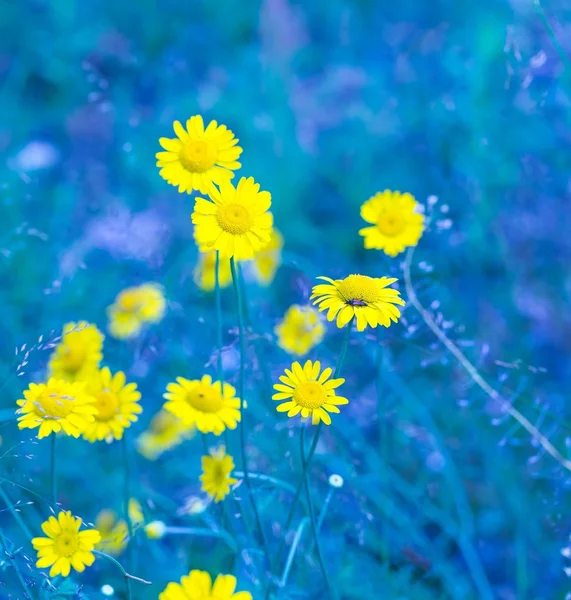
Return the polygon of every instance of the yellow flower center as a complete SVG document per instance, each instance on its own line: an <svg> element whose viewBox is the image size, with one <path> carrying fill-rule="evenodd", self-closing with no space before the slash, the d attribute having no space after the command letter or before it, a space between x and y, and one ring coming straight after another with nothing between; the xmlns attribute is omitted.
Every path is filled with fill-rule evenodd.
<svg viewBox="0 0 571 600"><path fill-rule="evenodd" d="M121 310L125 312L134 313L141 309L142 303L140 296L137 292L124 292L120 294L117 302Z"/></svg>
<svg viewBox="0 0 571 600"><path fill-rule="evenodd" d="M78 540L77 535L74 531L64 530L58 535L55 541L54 548L55 554L61 557L71 557L78 549Z"/></svg>
<svg viewBox="0 0 571 600"><path fill-rule="evenodd" d="M185 169L193 173L202 173L207 171L213 167L217 159L216 147L210 142L206 140L193 140L185 143L180 153L179 157L182 164Z"/></svg>
<svg viewBox="0 0 571 600"><path fill-rule="evenodd" d="M74 373L80 370L84 363L86 355L84 345L65 338L62 355L63 368L67 371Z"/></svg>
<svg viewBox="0 0 571 600"><path fill-rule="evenodd" d="M192 407L201 412L214 413L218 412L223 406L223 398L219 391L210 386L199 384L197 387L187 392L186 400Z"/></svg>
<svg viewBox="0 0 571 600"><path fill-rule="evenodd" d="M321 407L326 401L327 395L323 387L320 383L313 381L309 381L302 383L295 388L293 394L293 398L300 407L311 409L315 409Z"/></svg>
<svg viewBox="0 0 571 600"><path fill-rule="evenodd" d="M95 395L95 407L98 411L97 415L95 415L95 418L100 421L109 421L119 413L119 400L116 393L108 390L104 390Z"/></svg>
<svg viewBox="0 0 571 600"><path fill-rule="evenodd" d="M220 486L226 481L226 474L222 462L216 462L213 467L211 475L215 485Z"/></svg>
<svg viewBox="0 0 571 600"><path fill-rule="evenodd" d="M387 212L381 214L377 222L377 228L385 235L391 237L396 236L403 232L406 226L406 219L396 212Z"/></svg>
<svg viewBox="0 0 571 600"><path fill-rule="evenodd" d="M228 204L228 205L220 207L217 213L217 220L220 227L226 232L235 235L240 235L248 232L251 228L253 221L251 213L245 206L238 204Z"/></svg>
<svg viewBox="0 0 571 600"><path fill-rule="evenodd" d="M380 300L381 296L377 283L374 279L367 276L354 274L349 276L337 284L337 289L340 295L346 304L353 306L368 306Z"/></svg>
<svg viewBox="0 0 571 600"><path fill-rule="evenodd" d="M44 419L55 419L66 418L72 411L74 398L60 394L57 390L53 389L47 388L43 394L36 400L37 411Z"/></svg>

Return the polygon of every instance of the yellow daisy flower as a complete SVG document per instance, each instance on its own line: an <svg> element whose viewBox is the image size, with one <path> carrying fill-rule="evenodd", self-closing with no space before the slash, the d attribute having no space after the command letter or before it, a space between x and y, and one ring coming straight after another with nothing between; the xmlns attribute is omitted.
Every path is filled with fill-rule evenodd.
<svg viewBox="0 0 571 600"><path fill-rule="evenodd" d="M92 423L88 425L83 434L84 439L90 442L105 440L110 442L114 439L121 439L125 428L131 427L131 423L138 420L137 415L141 413L143 409L138 403L141 397L135 383L126 383L126 377L122 370L113 375L108 367L104 367L94 375L87 384L87 390L95 399L96 412Z"/></svg>
<svg viewBox="0 0 571 600"><path fill-rule="evenodd" d="M109 320L108 329L111 335L118 339L127 339L135 337L140 333L144 325L148 323L156 324L162 320L166 309L166 302L162 286L155 283L148 283L138 286L130 287L123 290L118 294L113 304L107 308L107 312Z"/></svg>
<svg viewBox="0 0 571 600"><path fill-rule="evenodd" d="M84 321L65 323L63 330L62 338L55 348L50 357L48 368L51 377L68 381L80 381L89 376L92 371L97 369L103 357L102 353L104 336L95 325Z"/></svg>
<svg viewBox="0 0 571 600"><path fill-rule="evenodd" d="M194 189L208 195L215 184L220 185L230 180L235 175L232 171L241 168L240 162L236 162L242 152L242 148L237 145L239 141L229 129L213 120L205 129L203 119L199 114L187 120L185 129L179 121L174 122L173 127L177 138L160 138L159 142L166 152L156 153L160 176L170 184L178 187L178 191L191 193Z"/></svg>
<svg viewBox="0 0 571 600"><path fill-rule="evenodd" d="M199 477L202 482L201 490L205 492L217 503L225 498L230 492L230 487L239 480L231 477L231 473L235 467L232 457L225 454L225 447L221 446L217 451L211 451L211 456L204 456L201 458L203 474Z"/></svg>
<svg viewBox="0 0 571 600"><path fill-rule="evenodd" d="M382 250L389 256L394 257L409 247L416 246L423 233L423 215L418 212L420 206L412 195L408 193L393 192L388 190L376 194L363 204L360 211L361 217L373 226L362 228L358 233L364 237L364 248Z"/></svg>
<svg viewBox="0 0 571 600"><path fill-rule="evenodd" d="M166 451L174 447L186 439L191 438L194 432L194 427L185 426L182 420L166 410L160 410L152 419L149 428L137 438L136 445L139 453L149 460L155 460Z"/></svg>
<svg viewBox="0 0 571 600"><path fill-rule="evenodd" d="M275 327L274 331L278 338L278 345L288 353L301 356L305 354L322 341L326 329L317 309L310 306L302 306L295 304L288 308L281 322Z"/></svg>
<svg viewBox="0 0 571 600"><path fill-rule="evenodd" d="M44 438L53 432L57 433L63 430L66 434L77 438L94 420L94 416L97 411L95 404L95 399L86 392L84 383L76 382L71 383L60 379L50 378L47 383L37 384L31 383L28 389L23 392L24 398L17 400L18 425L20 429L39 427L38 439Z"/></svg>
<svg viewBox="0 0 571 600"><path fill-rule="evenodd" d="M117 514L112 510L108 509L104 509L96 516L95 526L101 537L100 541L95 548L112 556L117 556L121 554L127 546L128 538L128 527L125 521L118 518Z"/></svg>
<svg viewBox="0 0 571 600"><path fill-rule="evenodd" d="M259 283L265 286L270 285L274 278L278 268L281 264L281 251L283 247L283 237L279 231L272 228L270 242L254 255L253 266L254 273Z"/></svg>
<svg viewBox="0 0 571 600"><path fill-rule="evenodd" d="M91 529L79 531L83 521L78 517L74 517L70 511L61 511L56 519L53 515L41 525L42 530L49 537L39 537L31 539L34 549L38 551L38 560L36 564L37 568L46 568L50 566L49 577L60 575L67 577L70 573L71 568L78 572L83 572L86 566L91 566L96 558L92 551L101 538L97 530Z"/></svg>
<svg viewBox="0 0 571 600"><path fill-rule="evenodd" d="M267 212L271 204L271 194L266 191L259 191L260 186L251 178L242 177L235 188L230 182L220 183L220 190L214 189L210 192L211 201L197 197L191 218L195 226L195 236L201 247L220 251L222 257L228 258L233 257L237 260L250 259L270 241L273 219L271 214Z"/></svg>
<svg viewBox="0 0 571 600"><path fill-rule="evenodd" d="M321 365L319 361L312 362L308 359L302 368L299 362L293 362L291 370L285 368L285 375L278 377L283 384L274 384L274 388L278 392L271 397L277 401L288 400L277 407L277 412L286 412L289 418L301 413L302 418L311 418L314 425L322 421L328 425L332 424L329 413L339 413L338 405L348 404L348 400L343 397L336 396L335 390L345 382L344 378L330 379L333 372L331 368L325 368L320 375Z"/></svg>
<svg viewBox="0 0 571 600"><path fill-rule="evenodd" d="M240 399L235 397L236 389L228 383L224 383L222 395L219 381L213 382L209 375L204 375L201 380L189 380L177 376L176 383L167 384L167 393L162 395L167 401L164 405L165 409L181 419L186 426L194 426L202 433L213 433L219 436L226 428L235 429L241 417L239 409L240 405Z"/></svg>
<svg viewBox="0 0 571 600"><path fill-rule="evenodd" d="M209 292L215 289L216 250L208 250L205 252L201 252L199 258L199 262L193 273L195 283L201 290ZM230 262L228 258L221 258L219 266L219 282L220 288L227 288L232 282L232 277L231 273Z"/></svg>
<svg viewBox="0 0 571 600"><path fill-rule="evenodd" d="M319 305L319 311L327 310L327 320L331 321L336 317L337 327L342 328L355 316L358 331L363 331L367 325L374 328L380 325L387 327L400 318L400 312L395 305L405 306L405 302L400 296L400 291L387 287L398 280L394 278L373 278L363 275L353 274L341 280L333 280L327 277L317 277L328 282L327 284L320 284L313 287L310 299L314 300L313 304Z"/></svg>
<svg viewBox="0 0 571 600"><path fill-rule="evenodd" d="M159 596L158 600L252 600L252 595L248 592L243 591L235 593L237 582L236 578L231 575L218 575L213 585L211 577L208 572L197 570L192 570L189 575L181 578L180 584L176 583L169 583L166 588Z"/></svg>

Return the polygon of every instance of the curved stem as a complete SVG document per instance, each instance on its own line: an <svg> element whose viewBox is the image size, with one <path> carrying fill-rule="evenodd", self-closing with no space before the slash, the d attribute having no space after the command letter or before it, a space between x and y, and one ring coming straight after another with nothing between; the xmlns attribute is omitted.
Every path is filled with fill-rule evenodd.
<svg viewBox="0 0 571 600"><path fill-rule="evenodd" d="M313 505L311 497L311 491L309 481L309 477L303 477L311 527L313 538L314 538L315 550L319 565L327 590L328 595L330 599L334 598L322 555L320 546ZM304 439L305 423L300 432L300 455L304 472L306 472L305 463L305 454Z"/></svg>
<svg viewBox="0 0 571 600"><path fill-rule="evenodd" d="M130 579L134 577L129 575L121 564L117 560L105 553L96 550L92 550L92 553L98 556L105 558L111 562L120 570L124 577L127 590L127 599L132 600L132 595ZM140 581L145 581L141 580L137 579Z"/></svg>
<svg viewBox="0 0 571 600"><path fill-rule="evenodd" d="M3 488L2 485L6 480L0 479L0 497L4 502L16 522L20 527L28 540L31 540L34 536L24 521L20 513L15 510L13 505L7 493Z"/></svg>
<svg viewBox="0 0 571 600"><path fill-rule="evenodd" d="M411 264L415 248L411 248L407 255L403 272L405 287L409 300L418 312L426 324L447 349L467 372L474 382L509 415L513 418L543 447L545 451L567 470L571 472L571 460L566 459L554 446L549 439L509 402L502 397L499 392L484 380L475 366L469 361L456 344L451 341L418 299L411 280Z"/></svg>
<svg viewBox="0 0 571 600"><path fill-rule="evenodd" d="M244 480L252 506L256 522L256 526L259 531L263 549L265 554L268 566L272 569L271 562L266 540L259 513L253 492L249 475L247 457L245 435L245 421L243 409L244 405L244 389L245 369L246 351L245 344L243 310L239 278L238 276L234 257L231 257L230 262L232 277L237 304L240 354L239 382L238 389L240 404L239 409L241 418L239 427L240 433L240 446L242 462L244 474Z"/></svg>
<svg viewBox="0 0 571 600"><path fill-rule="evenodd" d="M215 295L216 311L217 333L217 369L218 379L220 383L220 392L223 397L224 391L224 377L222 357L223 339L223 324L220 281L219 277L220 269L220 252L216 249L215 274ZM228 446L227 433L225 429L224 433L226 446Z"/></svg>
<svg viewBox="0 0 571 600"><path fill-rule="evenodd" d="M52 500L54 507L54 511L57 507L57 486L56 463L56 435L53 431L50 436L51 440L50 465L51 494Z"/></svg>
<svg viewBox="0 0 571 600"><path fill-rule="evenodd" d="M302 490L305 484L308 469L316 449L317 445L323 426L323 421L319 421L307 458L304 460L302 468L302 477L296 489L290 508L284 529L284 533L277 555L277 564L279 564L285 547L287 534L291 526ZM347 351L352 327L354 319L354 316L346 327L346 331L333 377L336 378L340 375ZM270 597L270 587L266 596L266 600Z"/></svg>
<svg viewBox="0 0 571 600"><path fill-rule="evenodd" d="M123 492L123 505L124 519L127 524L129 540L128 539L129 554L129 558L132 558L133 550L133 527L129 513L130 491L130 469L128 448L126 438L126 433L124 430L121 440L123 465L124 469Z"/></svg>
<svg viewBox="0 0 571 600"><path fill-rule="evenodd" d="M377 379L376 383L377 395L377 404L379 427L379 445L381 464L381 484L385 489L387 485L387 474L389 454L388 431L386 415L387 409L386 395L383 389L383 374L384 348L379 327L377 351ZM389 520L387 520L382 527L381 536L381 557L385 567L387 576L389 575L390 571L389 567L390 563L390 542L388 533L388 526Z"/></svg>

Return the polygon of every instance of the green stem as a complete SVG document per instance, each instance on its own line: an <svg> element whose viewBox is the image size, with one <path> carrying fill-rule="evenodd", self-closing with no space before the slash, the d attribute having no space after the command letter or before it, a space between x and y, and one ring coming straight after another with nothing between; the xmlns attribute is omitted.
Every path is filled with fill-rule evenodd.
<svg viewBox="0 0 571 600"><path fill-rule="evenodd" d="M303 477L312 533L314 540L315 550L321 572L327 589L328 596L331 600L334 598L323 559L320 546L313 505L311 497L311 491L309 481L309 477ZM301 427L300 438L300 454L302 463L302 467L305 473L306 472L304 438L305 424Z"/></svg>
<svg viewBox="0 0 571 600"><path fill-rule="evenodd" d="M557 52L567 68L571 67L571 64L569 58L562 47L543 10L540 0L531 0L543 24L546 29L549 36Z"/></svg>
<svg viewBox="0 0 571 600"><path fill-rule="evenodd" d="M296 489L290 508L284 529L284 533L277 555L277 564L279 565L285 546L287 533L290 529L301 493L305 484L308 469L316 449L317 445L323 426L323 421L320 421L318 425L311 445L307 457L304 461L302 471L302 477ZM354 319L354 316L346 327L346 331L333 377L336 378L340 375L347 351L352 327ZM270 597L270 589L267 590L266 600Z"/></svg>
<svg viewBox="0 0 571 600"><path fill-rule="evenodd" d="M239 408L241 420L239 428L240 432L240 445L242 462L244 474L244 479L256 521L256 525L259 531L263 549L265 554L268 566L272 569L271 562L266 540L259 513L253 492L249 475L247 457L245 435L245 420L243 411L246 350L245 343L243 311L239 278L238 276L234 257L231 257L230 262L233 283L235 292L238 314L238 322L240 354L239 382L238 389L240 405Z"/></svg>
<svg viewBox="0 0 571 600"><path fill-rule="evenodd" d="M7 493L2 486L3 480L0 480L0 497L6 505L9 511L18 525L19 525L27 539L31 540L34 536L22 518L20 514L15 510L13 505Z"/></svg>
<svg viewBox="0 0 571 600"><path fill-rule="evenodd" d="M23 590L26 598L34 599L34 598L17 564L15 557L9 549L6 544L4 536L0 532L0 547L10 563Z"/></svg>
<svg viewBox="0 0 571 600"><path fill-rule="evenodd" d="M51 494L54 510L58 509L57 508L57 486L56 463L56 435L53 431L50 436L51 440L50 469L51 489Z"/></svg>
<svg viewBox="0 0 571 600"><path fill-rule="evenodd" d="M220 269L220 252L216 249L215 276L215 298L216 310L217 332L217 369L218 379L220 383L220 392L222 397L224 393L224 377L222 356L223 340L223 326L222 305L220 281L219 277ZM228 435L227 430L224 430L224 437L225 445L228 451Z"/></svg>
<svg viewBox="0 0 571 600"><path fill-rule="evenodd" d="M379 445L381 464L380 478L383 489L387 488L387 475L389 450L387 420L386 416L387 410L386 394L383 393L383 377L384 347L381 338L380 328L379 328L377 352L377 398L379 429ZM387 519L383 525L381 536L381 556L387 577L390 571L390 544L388 528L389 520Z"/></svg>
<svg viewBox="0 0 571 600"><path fill-rule="evenodd" d="M120 570L123 575L125 582L127 590L127 599L132 600L132 595L130 579L132 578L126 571L122 565L115 559L107 554L96 550L92 550L93 554L103 557L111 562Z"/></svg>
<svg viewBox="0 0 571 600"><path fill-rule="evenodd" d="M130 491L130 467L128 447L125 430L123 433L121 440L123 465L124 469L123 492L123 510L125 522L127 523L128 535L129 560L131 560L133 555L133 527L129 513Z"/></svg>

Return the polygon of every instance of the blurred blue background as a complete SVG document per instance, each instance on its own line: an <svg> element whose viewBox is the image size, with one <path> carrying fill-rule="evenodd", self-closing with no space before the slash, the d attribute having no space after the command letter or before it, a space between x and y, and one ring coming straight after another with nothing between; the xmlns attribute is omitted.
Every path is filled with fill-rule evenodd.
<svg viewBox="0 0 571 600"><path fill-rule="evenodd" d="M142 431L161 405L164 386L178 375L214 372L215 324L211 296L199 291L191 278L197 257L191 226L192 196L180 195L158 176L154 158L160 136L171 136L173 120L199 114L227 125L240 138L242 171L272 193L275 222L285 239L282 265L271 288L248 284L250 311L255 317L248 361L249 441L254 471L291 481L298 477L297 426L275 413L255 350L262 343L271 379L290 361L273 343L273 327L290 304L306 302L316 275L343 277L352 272L401 277L402 257L390 260L361 246L359 205L385 187L413 193L432 220L414 256L412 275L419 298L488 380L567 456L570 432L571 212L569 206L571 75L532 0L431 1L313 0L114 2L110 0L4 0L0 5L0 148L4 157L0 190L0 372L2 376L0 470L7 493L33 529L49 514L41 499L49 490L45 447L18 431L12 418L14 402L28 382L42 380L48 352L32 351L24 369L13 349L59 331L65 321L86 319L106 328L105 309L123 287L152 280L164 285L170 306L166 319L135 344L106 339L105 362L140 384L145 411L132 436ZM569 592L569 474L480 392L409 306L385 336L384 418L389 430L390 461L382 465L379 456L379 412L375 393L377 333L355 336L344 372L351 403L324 436L313 468L318 507L328 493L327 476L339 472L346 483L331 501L320 538L340 598L482 598L553 600ZM208 540L172 536L155 542L138 535L139 569L154 586L136 588L135 598L152 598L192 567L237 574L243 588L256 593L256 573L241 553L234 555ZM182 525L198 518L176 512L199 487L201 441L192 440L153 463L136 457L133 490L149 518ZM121 509L117 447L66 440L60 485L63 505L91 522L102 508ZM323 598L323 587L306 538L282 598ZM542 8L565 52L571 52L571 5L564 0L545 0ZM101 562L76 580L86 598L103 598L101 587L107 582L123 597L121 578ZM33 550L1 505L0 529L15 546L38 592L44 579L31 569ZM290 497L270 487L259 491L267 531L278 534ZM224 292L227 379L236 380L236 318L232 292ZM342 336L330 325L325 342L309 356L333 364ZM0 560L0 598L20 598L10 567ZM390 565L381 546L389 540Z"/></svg>

